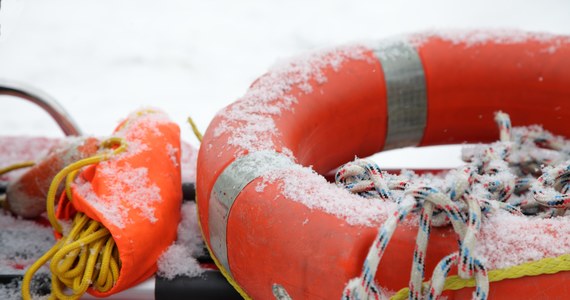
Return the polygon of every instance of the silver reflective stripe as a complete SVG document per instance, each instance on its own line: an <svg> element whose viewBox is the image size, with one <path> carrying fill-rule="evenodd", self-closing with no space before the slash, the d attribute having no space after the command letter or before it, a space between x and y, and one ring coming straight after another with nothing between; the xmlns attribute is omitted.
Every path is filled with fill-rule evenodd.
<svg viewBox="0 0 570 300"><path fill-rule="evenodd" d="M274 296L276 300L292 300L292 299L283 286L279 284L274 283L272 286L272 291Z"/></svg>
<svg viewBox="0 0 570 300"><path fill-rule="evenodd" d="M209 201L209 226L210 242L211 248L219 262L225 269L229 275L233 277L228 262L226 233L229 214L233 204L240 192L251 182L255 179L276 170L281 170L290 169L296 165L290 158L282 154L272 151L258 151L246 155L237 159L227 166L217 179L214 185Z"/></svg>
<svg viewBox="0 0 570 300"><path fill-rule="evenodd" d="M408 146L413 146L418 145L422 138L426 124L427 114L427 98L425 76L421 60L415 48L406 41L393 41L385 42L376 49L375 53L381 64L386 82L387 92L388 118L387 132L384 150Z"/></svg>

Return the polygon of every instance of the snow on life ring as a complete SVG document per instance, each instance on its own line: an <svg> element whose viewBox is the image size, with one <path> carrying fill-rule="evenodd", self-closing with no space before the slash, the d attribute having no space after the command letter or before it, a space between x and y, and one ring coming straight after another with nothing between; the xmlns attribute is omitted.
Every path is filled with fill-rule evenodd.
<svg viewBox="0 0 570 300"><path fill-rule="evenodd" d="M369 247L377 232L377 226L386 220L390 207L385 203L365 201L327 182L322 177L303 166L311 166L317 173L324 174L357 156L364 157L385 149L409 146L493 141L498 137L492 117L496 110L508 111L512 119L523 124L542 124L544 128L560 135L570 136L570 127L564 125L570 113L570 37L515 32L502 34L471 32L446 35L426 34L370 45L341 48L300 58L277 67L255 81L245 96L220 112L210 125L204 137L198 158L197 195L200 220L205 239L220 268L243 296L258 299L272 299L276 287L287 292L294 299L339 299L347 282L358 275ZM384 288L395 291L407 286L417 227L401 225L396 231L380 265L376 280ZM568 271L556 274L508 280L492 283L490 297L526 298L535 296L560 297L567 289ZM433 228L426 268L430 273L441 258L458 248L449 228ZM519 249L516 239L496 239L501 245L495 257L509 257L508 249ZM525 227L534 230L524 235L549 235L553 230L540 231L540 226L553 226L529 220ZM456 298L469 298L473 289L465 289L444 294ZM561 249L546 249L539 255L556 256ZM490 268L504 267L508 262L494 259ZM532 259L522 254L522 261Z"/></svg>

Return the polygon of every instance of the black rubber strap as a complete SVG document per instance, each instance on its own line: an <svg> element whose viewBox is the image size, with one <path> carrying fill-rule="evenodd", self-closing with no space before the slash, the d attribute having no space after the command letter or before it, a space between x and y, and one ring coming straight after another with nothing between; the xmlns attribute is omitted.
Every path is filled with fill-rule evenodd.
<svg viewBox="0 0 570 300"><path fill-rule="evenodd" d="M201 276L193 278L185 277L177 277L171 281L157 276L155 286L155 300L184 300L188 299L199 300L223 300L242 299L238 292L230 285L219 271L210 270L203 273Z"/></svg>
<svg viewBox="0 0 570 300"><path fill-rule="evenodd" d="M0 195L3 194L5 194L8 186L8 182L0 181Z"/></svg>
<svg viewBox="0 0 570 300"><path fill-rule="evenodd" d="M183 182L182 185L182 189L183 197L184 201L195 201L195 184L192 182Z"/></svg>

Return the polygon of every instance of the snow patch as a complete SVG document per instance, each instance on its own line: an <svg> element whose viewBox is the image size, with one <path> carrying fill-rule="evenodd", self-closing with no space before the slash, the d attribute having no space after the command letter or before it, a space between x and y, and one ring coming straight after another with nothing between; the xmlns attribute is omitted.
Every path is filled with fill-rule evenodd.
<svg viewBox="0 0 570 300"><path fill-rule="evenodd" d="M178 155L179 149L176 148L170 144L167 144L166 147L166 151L168 154L171 161L174 165L178 167L179 165L178 159Z"/></svg>
<svg viewBox="0 0 570 300"><path fill-rule="evenodd" d="M264 175L255 188L257 192L262 192L264 188L267 184L277 183L282 194L289 199L303 204L309 208L323 211L336 216L347 221L350 225L357 225L376 226L385 220L389 214L395 210L397 204L390 202L386 202L375 199L365 199L351 193L346 190L326 181L324 177L310 169L296 165L291 168L292 169L271 171Z"/></svg>
<svg viewBox="0 0 570 300"><path fill-rule="evenodd" d="M191 145L181 140L181 172L182 182L186 183L189 182L196 182L196 172L197 164L198 150Z"/></svg>
<svg viewBox="0 0 570 300"><path fill-rule="evenodd" d="M158 261L158 274L163 277L169 279L173 279L178 276L183 276L194 277L199 275L203 272L198 262L189 252L187 248L182 245L176 244L172 244L161 256Z"/></svg>
<svg viewBox="0 0 570 300"><path fill-rule="evenodd" d="M185 202L182 206L181 215L182 213L182 219L178 227L178 240L168 248L161 256L158 261L158 274L165 278L172 279L178 276L187 276L192 277L200 275L203 271L195 257L203 254L204 245L198 223L196 204L193 202Z"/></svg>
<svg viewBox="0 0 570 300"><path fill-rule="evenodd" d="M31 288L31 296L33 300L48 300L51 296L46 294L50 283L50 280L48 276L35 276L31 283L30 290ZM21 300L22 298L21 294L22 284L22 280L15 279L8 283L4 283L0 284L0 299L5 300Z"/></svg>
<svg viewBox="0 0 570 300"><path fill-rule="evenodd" d="M562 37L559 35L541 32L530 32L512 29L498 29L494 30L447 30L429 31L411 36L410 41L415 47L420 47L426 42L434 38L438 38L452 43L456 45L463 45L468 47L485 44L491 42L498 44L511 44L520 43L531 40L546 44L543 50L549 53L554 53L562 45L570 43L570 37Z"/></svg>
<svg viewBox="0 0 570 300"><path fill-rule="evenodd" d="M162 132L158 128L159 125L166 124L171 122L167 114L159 109L153 108L142 108L128 115L126 120L115 133L116 136L126 138L129 142L134 141L140 141L145 139L148 130L151 130L154 136L162 136ZM140 123L148 124L146 126L135 126Z"/></svg>
<svg viewBox="0 0 570 300"><path fill-rule="evenodd" d="M10 214L0 209L0 274L24 274L25 270L38 259L41 255L49 250L55 242L51 228L44 226L32 221L14 217ZM46 268L41 268L39 273L44 273L49 270ZM0 299L6 299L1 297Z"/></svg>
<svg viewBox="0 0 570 300"><path fill-rule="evenodd" d="M292 105L297 102L296 96L293 92L296 87L298 89L297 96L313 92L313 87L326 83L325 69L330 68L337 72L346 60L364 60L366 48L362 46L345 46L326 51L321 51L305 55L289 60L280 61L264 75L254 82L245 95L232 105L219 112L217 116L223 116L223 120L214 130L214 137L218 137L224 134L232 134L228 139L228 145L239 147L238 154L243 150L250 151L269 150L274 149L274 143L271 137L279 135L273 118L279 116L282 112L291 110Z"/></svg>
<svg viewBox="0 0 570 300"><path fill-rule="evenodd" d="M110 192L105 196L98 196L94 191L90 182L86 181L80 177L76 180L75 185L77 192L91 205L96 209L101 212L110 223L120 228L124 228L126 224L130 224L132 221L129 217L130 209L136 209L140 215L146 218L152 223L157 221L155 214L155 203L163 201L160 194L160 188L150 181L148 177L148 169L143 167L134 168L127 164L118 165L115 161L106 161L99 164L97 171L105 175L108 183L113 182L105 187Z"/></svg>
<svg viewBox="0 0 570 300"><path fill-rule="evenodd" d="M546 257L555 257L564 254L570 253L570 226L568 216L544 219L539 217L517 216L500 210L485 219L482 225L476 249L476 255L486 260L486 266L490 269L495 269L506 268L526 262L539 260Z"/></svg>

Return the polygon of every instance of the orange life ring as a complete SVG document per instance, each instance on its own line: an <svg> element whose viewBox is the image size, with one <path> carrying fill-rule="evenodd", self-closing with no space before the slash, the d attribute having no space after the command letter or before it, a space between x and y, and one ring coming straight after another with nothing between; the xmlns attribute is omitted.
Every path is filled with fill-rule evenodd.
<svg viewBox="0 0 570 300"><path fill-rule="evenodd" d="M364 157L382 150L405 146L497 141L498 135L492 118L495 111L506 110L518 124L540 124L556 134L570 136L570 127L565 125L570 115L570 37L520 33L501 35L472 32L464 35L418 35L395 41L336 49L291 61L259 78L243 98L222 110L210 125L204 137L198 158L197 193L200 221L205 239L220 268L244 295L256 299L272 299L274 286L281 286L294 299L339 299L347 282L360 274L362 263L379 225L387 218L387 209L370 205L327 183L322 177L298 166L311 166L317 173L324 174L357 156ZM380 265L376 281L389 291L407 287L417 226L400 226L396 231ZM570 272L501 281L491 284L490 298L562 297ZM433 228L426 268L429 274L441 258L458 248L449 228ZM445 293L452 298L470 298L473 288Z"/></svg>

